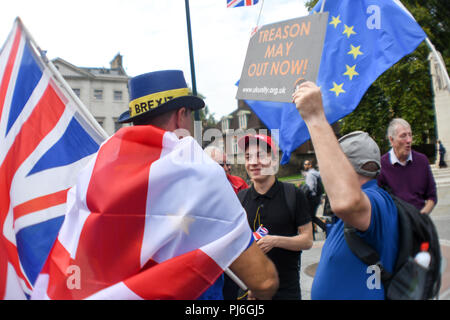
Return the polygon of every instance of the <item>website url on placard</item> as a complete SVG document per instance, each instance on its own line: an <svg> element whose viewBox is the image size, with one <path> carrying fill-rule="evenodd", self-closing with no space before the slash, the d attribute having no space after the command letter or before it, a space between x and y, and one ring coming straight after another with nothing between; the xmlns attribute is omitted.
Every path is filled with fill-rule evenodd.
<svg viewBox="0 0 450 320"><path fill-rule="evenodd" d="M278 88L269 88L265 86L266 87L241 88L243 93L262 94L267 95L271 95L275 96L279 94L286 94L286 87Z"/></svg>

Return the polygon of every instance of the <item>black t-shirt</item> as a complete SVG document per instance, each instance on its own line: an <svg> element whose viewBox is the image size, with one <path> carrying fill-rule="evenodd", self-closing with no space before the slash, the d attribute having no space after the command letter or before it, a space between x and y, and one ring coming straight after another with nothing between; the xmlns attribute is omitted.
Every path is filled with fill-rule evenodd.
<svg viewBox="0 0 450 320"><path fill-rule="evenodd" d="M296 187L296 205L295 216L289 212L282 183L276 180L274 184L265 195L258 194L253 185L248 191L244 199L242 204L246 211L250 227L254 232L261 224L269 230L269 235L275 235L291 237L298 235L298 227L311 222L308 203L305 196L301 190ZM292 251L280 248L274 248L266 254L274 263L277 269L280 280L279 290L273 298L286 299L296 299L300 298L299 278L299 260L301 252Z"/></svg>

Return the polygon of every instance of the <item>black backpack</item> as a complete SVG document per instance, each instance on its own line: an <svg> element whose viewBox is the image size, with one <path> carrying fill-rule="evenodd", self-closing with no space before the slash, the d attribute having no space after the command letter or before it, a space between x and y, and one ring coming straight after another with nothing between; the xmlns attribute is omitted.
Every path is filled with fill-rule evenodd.
<svg viewBox="0 0 450 320"><path fill-rule="evenodd" d="M296 188L294 184L282 182L280 181L282 185L284 192L286 202L289 212L290 215L293 221L295 221L296 198L295 192L295 188ZM237 195L242 205L242 206L246 207L245 206L246 197L250 188L246 188L248 189L241 190Z"/></svg>
<svg viewBox="0 0 450 320"><path fill-rule="evenodd" d="M321 177L319 176L317 180L317 185L316 196L321 197L324 193L325 192L324 185L323 185Z"/></svg>
<svg viewBox="0 0 450 320"><path fill-rule="evenodd" d="M321 177L319 175L317 178L316 190L315 195L312 195L312 192L306 184L302 184L300 187L312 207L318 206L320 203L323 195L325 191L322 181Z"/></svg>
<svg viewBox="0 0 450 320"><path fill-rule="evenodd" d="M356 233L356 229L348 224L344 224L344 233L347 244L353 253L362 261L370 266L377 265L380 269L381 280L385 289L385 296L387 300L421 300L432 299L438 296L441 283L441 255L438 235L434 224L429 216L425 214L421 214L419 210L414 206L397 197L387 190L396 205L398 212L399 235L398 254L392 275L384 269L381 263L378 253L361 238ZM414 261L414 257L420 251L420 247L423 242L429 242L429 252L431 256L431 261L428 269L423 268Z"/></svg>

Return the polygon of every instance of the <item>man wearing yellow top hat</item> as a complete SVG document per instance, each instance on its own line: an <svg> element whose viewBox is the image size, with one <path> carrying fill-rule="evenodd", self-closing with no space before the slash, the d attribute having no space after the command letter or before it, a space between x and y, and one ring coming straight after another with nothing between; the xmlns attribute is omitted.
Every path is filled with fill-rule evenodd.
<svg viewBox="0 0 450 320"><path fill-rule="evenodd" d="M167 70L143 74L129 80L130 99L129 110L120 115L119 122L124 123L132 122L134 127L124 129L131 130L135 128L145 126L150 136L159 130L172 132L183 129L191 131L192 122L191 111L203 108L205 104L201 98L190 95L182 71L174 70ZM250 245L240 253L236 251L234 260L229 267L235 274L250 290L256 299L270 299L278 287L278 279L276 270L273 264L250 239ZM215 175L213 179L223 180L223 186L218 198L214 189L208 188L201 190L190 190L190 185L185 185L185 192L175 195L187 200L197 193L205 193L210 198L216 199L214 205L219 215L225 219L230 213L227 208L231 207L225 202L228 198L228 194L233 191L229 185L223 170L208 169L208 174ZM219 299L221 295L217 295L222 289L220 283L216 282L199 299L206 298ZM202 234L197 236L207 238L213 230L203 230ZM212 161L207 163L199 163L200 166L220 166ZM234 195L239 207L239 213L245 216L245 212ZM195 171L195 164L189 164ZM184 174L189 175L189 169ZM178 165L174 161L174 166ZM183 277L183 273L178 276Z"/></svg>

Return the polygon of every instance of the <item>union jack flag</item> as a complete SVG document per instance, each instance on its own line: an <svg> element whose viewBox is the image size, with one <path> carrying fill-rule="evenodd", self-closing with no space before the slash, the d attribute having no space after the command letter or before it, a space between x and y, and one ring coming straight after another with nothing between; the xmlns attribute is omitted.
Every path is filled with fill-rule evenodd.
<svg viewBox="0 0 450 320"><path fill-rule="evenodd" d="M82 110L57 79L46 61L36 52L40 51L18 17L10 34L0 53L0 299L24 299L30 296L37 277L43 266L64 219L67 190L75 184L77 174L98 149L100 144L106 137L104 131L92 125L93 118Z"/></svg>
<svg viewBox="0 0 450 320"><path fill-rule="evenodd" d="M180 139L173 133L149 125L122 128L102 144L95 156L80 173L76 185L68 191L66 218L37 282L31 299L178 299L187 300L196 299L209 288L224 271L253 241L245 212L227 179L224 170L204 152L199 144L191 136Z"/></svg>
<svg viewBox="0 0 450 320"><path fill-rule="evenodd" d="M259 0L227 0L227 8L238 7L245 6L249 6L257 4Z"/></svg>

